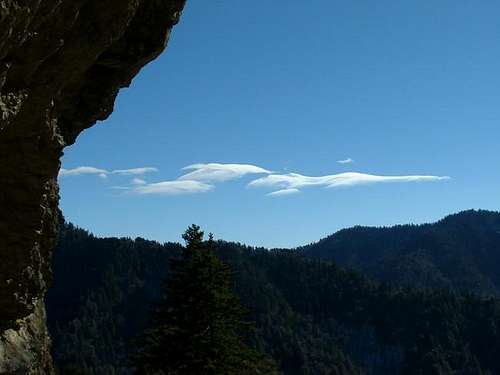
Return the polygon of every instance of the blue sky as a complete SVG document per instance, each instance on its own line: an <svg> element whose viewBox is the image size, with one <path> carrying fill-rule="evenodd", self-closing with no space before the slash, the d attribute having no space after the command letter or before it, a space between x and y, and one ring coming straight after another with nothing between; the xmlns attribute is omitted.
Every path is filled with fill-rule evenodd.
<svg viewBox="0 0 500 375"><path fill-rule="evenodd" d="M469 208L500 209L500 153L497 148L500 137L500 26L498 22L500 3L491 1L473 2L463 0L406 2L396 1L210 1L190 0L164 54L142 71L129 88L120 93L112 117L81 134L76 145L66 149L61 181L61 206L67 219L99 235L138 236L164 241L180 239L180 234L193 222L221 238L262 246L295 246L314 241L345 226L432 222L450 213ZM399 181L388 181L382 176L399 176ZM100 170L75 170L83 165ZM128 170L147 167L155 170ZM284 189L283 194L268 195ZM337 163L350 158L353 162ZM196 164L191 170L181 169ZM363 175L341 174L355 172Z"/></svg>

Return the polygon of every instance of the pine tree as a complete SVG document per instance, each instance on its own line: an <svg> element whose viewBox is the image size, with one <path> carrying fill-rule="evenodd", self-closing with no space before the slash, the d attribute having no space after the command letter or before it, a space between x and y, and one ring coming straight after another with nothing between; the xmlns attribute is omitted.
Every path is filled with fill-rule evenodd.
<svg viewBox="0 0 500 375"><path fill-rule="evenodd" d="M203 241L203 233L197 225L191 225L183 235L186 245L179 259L171 259L171 272L164 288L164 295L154 310L151 326L140 341L140 346L135 362L138 374L193 375L277 374L272 364L242 341L240 334L250 327L242 320L243 312L238 299L231 290L231 272L228 266L221 262L214 253L214 242L211 235L209 241Z"/></svg>

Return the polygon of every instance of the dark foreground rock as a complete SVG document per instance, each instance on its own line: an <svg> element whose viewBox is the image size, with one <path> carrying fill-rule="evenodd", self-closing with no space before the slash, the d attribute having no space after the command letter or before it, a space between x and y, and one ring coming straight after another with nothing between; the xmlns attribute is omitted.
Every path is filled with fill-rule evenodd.
<svg viewBox="0 0 500 375"><path fill-rule="evenodd" d="M50 281L50 259L57 233L58 219L58 192L57 177L63 148L73 143L81 131L108 117L112 111L115 98L120 88L126 87L143 66L158 56L165 48L172 26L177 23L185 0L0 0L0 374L45 374L53 372L50 356L50 340L47 334L43 298Z"/></svg>

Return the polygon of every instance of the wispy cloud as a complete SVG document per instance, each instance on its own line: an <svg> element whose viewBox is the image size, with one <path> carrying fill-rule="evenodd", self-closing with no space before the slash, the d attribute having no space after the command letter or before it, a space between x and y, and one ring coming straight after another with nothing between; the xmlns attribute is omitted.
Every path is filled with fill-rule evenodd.
<svg viewBox="0 0 500 375"><path fill-rule="evenodd" d="M151 183L139 177L147 173L158 172L158 168L150 167L145 167L126 169L109 170L87 166L83 166L71 169L61 169L59 176L97 175L103 178L114 176L134 176L127 186L115 186L114 189L126 190L130 193L143 195L152 194L174 195L183 194L205 193L214 190L217 184L241 178L247 175L254 175L258 174L265 175L250 182L248 187L260 187L273 189L267 196L285 196L300 193L304 188L313 186L329 188L379 183L398 182L424 182L437 181L449 179L447 176L419 175L386 176L352 172L320 176L308 176L295 173L285 173L281 174L255 165L248 164L199 163L187 166L181 169L188 172L175 179ZM338 161L342 164L347 164L354 161L350 158Z"/></svg>
<svg viewBox="0 0 500 375"><path fill-rule="evenodd" d="M244 164L232 164L210 163L205 164L199 163L198 164L194 164L184 167L183 170L192 170L192 172L187 173L177 179L180 180L188 180L208 182L222 182L237 179L249 174L269 174L273 172L254 165Z"/></svg>
<svg viewBox="0 0 500 375"><path fill-rule="evenodd" d="M142 179L139 178L135 178L131 180L131 184L134 185L145 185L146 183L146 181Z"/></svg>
<svg viewBox="0 0 500 375"><path fill-rule="evenodd" d="M287 188L285 189L284 189L272 192L267 194L269 196L280 196L291 195L299 193L301 191L295 188Z"/></svg>
<svg viewBox="0 0 500 375"><path fill-rule="evenodd" d="M178 180L174 180L172 181L166 181L155 183L148 184L136 187L131 191L134 193L143 195L150 194L177 195L182 194L186 194L201 193L208 192L214 189L214 185L207 184L199 181L185 180L184 181Z"/></svg>
<svg viewBox="0 0 500 375"><path fill-rule="evenodd" d="M314 177L301 175L296 173L282 174L271 174L255 180L249 183L248 186L253 187L263 187L276 188L280 189L268 195L284 195L283 191L292 189L299 190L306 187L315 186L330 188L345 186L351 186L367 184L394 182L422 182L437 181L449 179L448 176L413 175L405 176L383 176L359 173L353 172Z"/></svg>
<svg viewBox="0 0 500 375"><path fill-rule="evenodd" d="M343 164L350 164L354 163L354 160L351 158L347 158L345 159L336 161L338 162L336 163Z"/></svg>
<svg viewBox="0 0 500 375"><path fill-rule="evenodd" d="M130 187L122 186L111 186L110 189L117 190L121 190L126 191L131 189Z"/></svg>
<svg viewBox="0 0 500 375"><path fill-rule="evenodd" d="M61 169L59 173L59 176L63 177L70 176L87 175L91 174L96 175L102 175L106 176L109 172L107 170L88 166L82 166L71 169Z"/></svg>
<svg viewBox="0 0 500 375"><path fill-rule="evenodd" d="M114 170L110 172L111 174L126 175L130 176L133 175L142 175L148 173L154 172L158 172L158 169L154 167L139 167L141 168L122 169Z"/></svg>
<svg viewBox="0 0 500 375"><path fill-rule="evenodd" d="M268 174L272 172L257 166L246 164L199 163L182 168L182 170L191 170L191 172L185 174L174 180L148 184L144 180L135 179L131 182L135 185L140 185L130 190L134 193L139 194L162 194L171 195L201 193L209 192L215 189L214 183L219 183L240 178L249 174Z"/></svg>
<svg viewBox="0 0 500 375"><path fill-rule="evenodd" d="M143 178L135 177L130 181L130 186L113 186L112 189L127 190L131 193L140 194L163 194L170 195L200 193L211 191L215 188L215 183L219 183L240 178L246 175L253 174L269 174L273 172L254 165L246 164L199 163L190 165L181 169L188 172L174 180L170 180L153 183L146 182ZM121 176L141 176L145 174L159 171L154 167L145 167L125 169L108 170L94 167L83 166L71 169L61 169L59 176L94 175L98 175L103 178L114 175Z"/></svg>
<svg viewBox="0 0 500 375"><path fill-rule="evenodd" d="M105 169L88 166L82 166L70 169L66 169L62 168L59 173L60 177L76 176L83 175L97 175L102 178L106 178L110 175L124 175L128 176L137 175L141 175L152 172L157 172L159 169L152 167L145 167L126 169L120 169L109 171Z"/></svg>

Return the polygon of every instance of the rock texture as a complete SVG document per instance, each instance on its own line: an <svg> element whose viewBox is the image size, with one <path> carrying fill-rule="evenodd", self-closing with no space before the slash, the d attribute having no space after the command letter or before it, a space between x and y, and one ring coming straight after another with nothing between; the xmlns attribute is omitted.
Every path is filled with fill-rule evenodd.
<svg viewBox="0 0 500 375"><path fill-rule="evenodd" d="M118 90L126 86L145 64L157 57L165 48L172 26L177 23L185 0L0 0L0 374L49 374L53 372L49 353L50 343L45 324L44 294L50 282L50 259L57 233L58 215L58 191L57 178L63 147L73 143L80 132L110 115Z"/></svg>

